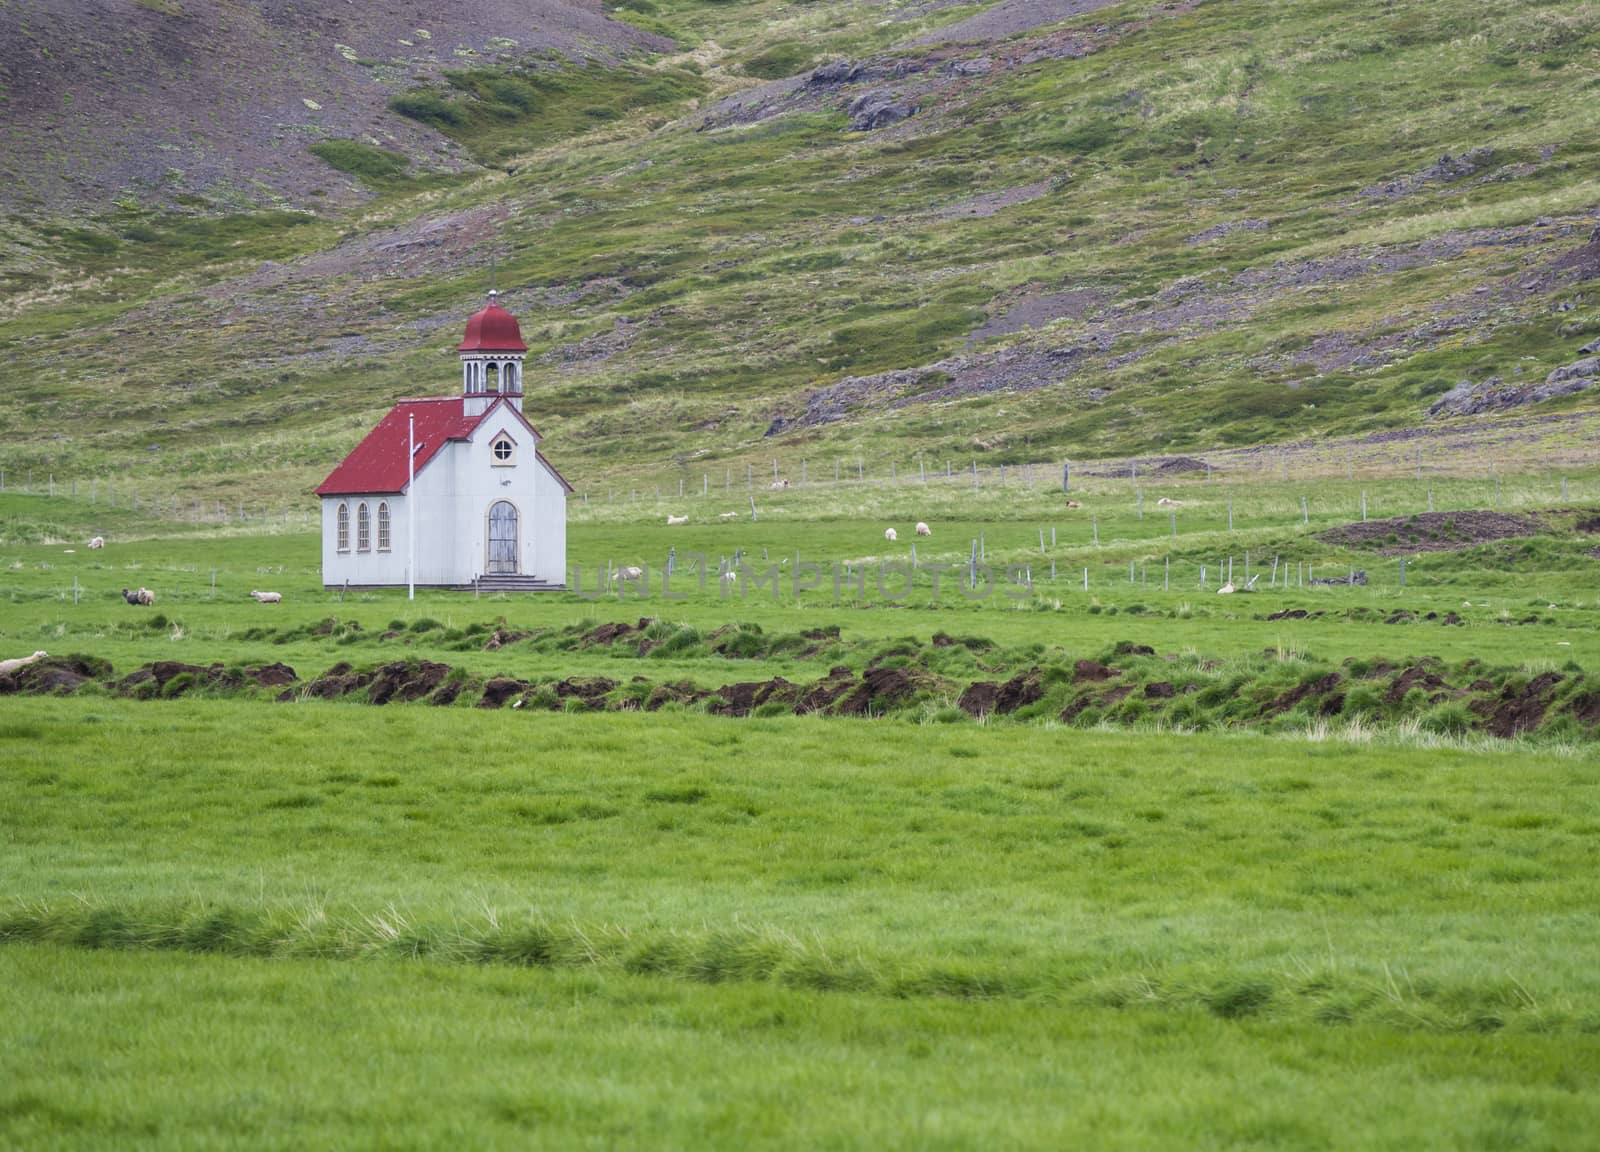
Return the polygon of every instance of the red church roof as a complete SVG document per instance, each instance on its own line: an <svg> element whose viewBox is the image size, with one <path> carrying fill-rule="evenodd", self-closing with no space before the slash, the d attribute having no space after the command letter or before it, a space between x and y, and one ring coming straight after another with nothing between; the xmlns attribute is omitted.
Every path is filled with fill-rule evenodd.
<svg viewBox="0 0 1600 1152"><path fill-rule="evenodd" d="M408 479L407 456L409 440L409 417L415 414L416 470L417 475L448 442L467 440L477 427L503 404L536 438L540 435L517 410L501 398L477 416L465 416L462 397L403 400L395 406L315 491L320 496L404 493ZM569 492L574 489L547 460L536 451L537 458Z"/></svg>
<svg viewBox="0 0 1600 1152"><path fill-rule="evenodd" d="M484 308L470 316L466 328L465 337L457 351L490 351L527 352L527 347L521 338L517 319L492 299Z"/></svg>

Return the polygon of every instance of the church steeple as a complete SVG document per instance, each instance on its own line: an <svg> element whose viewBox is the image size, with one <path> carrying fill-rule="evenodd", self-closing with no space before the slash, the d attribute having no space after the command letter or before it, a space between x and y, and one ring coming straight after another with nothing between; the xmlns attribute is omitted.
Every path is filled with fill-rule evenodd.
<svg viewBox="0 0 1600 1152"><path fill-rule="evenodd" d="M464 416L480 415L498 396L505 396L519 412L522 407L522 370L527 348L521 338L517 319L498 305L498 293L491 289L486 306L468 318L464 340L458 347L463 367Z"/></svg>

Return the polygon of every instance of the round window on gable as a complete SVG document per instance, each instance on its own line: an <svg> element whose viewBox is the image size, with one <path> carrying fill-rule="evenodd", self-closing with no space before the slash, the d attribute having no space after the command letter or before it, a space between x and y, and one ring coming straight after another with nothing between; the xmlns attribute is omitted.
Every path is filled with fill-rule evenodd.
<svg viewBox="0 0 1600 1152"><path fill-rule="evenodd" d="M491 453L495 464L511 464L514 458L515 448L514 442L508 437L503 435L494 440L491 445Z"/></svg>

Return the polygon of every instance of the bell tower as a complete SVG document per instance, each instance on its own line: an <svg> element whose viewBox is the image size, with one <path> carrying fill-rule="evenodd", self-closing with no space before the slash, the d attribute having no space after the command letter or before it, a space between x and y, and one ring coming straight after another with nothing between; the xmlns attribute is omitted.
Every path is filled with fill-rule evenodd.
<svg viewBox="0 0 1600 1152"><path fill-rule="evenodd" d="M468 318L464 340L458 347L463 369L463 415L470 417L480 415L498 398L504 397L520 412L522 408L522 374L527 348L520 335L517 319L498 304L498 293L490 290L486 306Z"/></svg>

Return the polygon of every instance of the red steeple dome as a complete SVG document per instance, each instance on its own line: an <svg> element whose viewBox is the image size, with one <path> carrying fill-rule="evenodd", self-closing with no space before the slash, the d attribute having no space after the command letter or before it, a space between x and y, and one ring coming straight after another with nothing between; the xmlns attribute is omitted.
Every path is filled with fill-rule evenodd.
<svg viewBox="0 0 1600 1152"><path fill-rule="evenodd" d="M526 352L527 348L521 339L519 326L515 317L498 305L495 292L491 292L489 304L468 318L464 339L457 349L462 352Z"/></svg>

